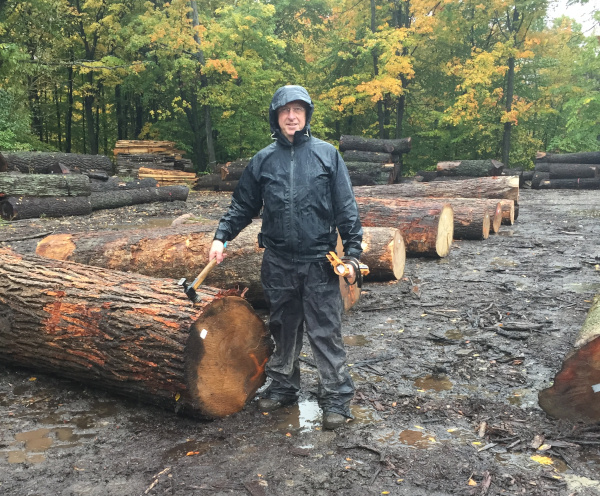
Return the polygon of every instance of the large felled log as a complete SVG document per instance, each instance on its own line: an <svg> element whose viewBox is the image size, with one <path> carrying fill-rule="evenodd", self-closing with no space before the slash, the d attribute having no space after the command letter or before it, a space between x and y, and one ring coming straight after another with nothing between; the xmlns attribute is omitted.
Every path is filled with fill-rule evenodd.
<svg viewBox="0 0 600 496"><path fill-rule="evenodd" d="M596 295L582 327L576 339L574 346L565 359L560 372L556 375L552 386L541 391L538 395L539 403L543 410L550 416L562 419L583 420L595 422L600 421L600 299L600 295Z"/></svg>
<svg viewBox="0 0 600 496"><path fill-rule="evenodd" d="M531 185L532 189L539 189L541 182L549 179L549 172L538 171L536 170L533 175Z"/></svg>
<svg viewBox="0 0 600 496"><path fill-rule="evenodd" d="M92 213L92 206L90 200L91 196L75 196L71 197L67 196L57 197L33 197L23 196L21 197L6 197L0 203L0 213L3 219L8 220L18 220L31 218L50 217L59 217L77 215L88 215Z"/></svg>
<svg viewBox="0 0 600 496"><path fill-rule="evenodd" d="M580 164L549 163L549 179L561 179L584 178L594 178L598 177L598 168L600 165Z"/></svg>
<svg viewBox="0 0 600 496"><path fill-rule="evenodd" d="M454 213L454 239L473 240L480 240L489 238L490 232L496 233L500 228L502 220L502 207L499 200L494 199L452 198L444 199L452 206Z"/></svg>
<svg viewBox="0 0 600 496"><path fill-rule="evenodd" d="M181 410L210 417L218 417L239 411L264 382L263 366L270 352L270 346L265 325L244 299L236 297L218 298L218 290L204 286L199 287L201 302L193 306L174 279L159 279L66 262L19 255L4 249L0 254L0 359L3 363L34 368L39 371L69 378L174 410ZM201 348L185 350L189 332L201 332L207 330ZM186 380L184 360L190 370L195 367L198 374L190 373ZM224 318L215 320L214 315L225 314Z"/></svg>
<svg viewBox="0 0 600 496"><path fill-rule="evenodd" d="M593 164L600 164L600 151L596 151L592 152L565 153L563 154L553 153L537 152L536 157L536 169L538 162L554 163Z"/></svg>
<svg viewBox="0 0 600 496"><path fill-rule="evenodd" d="M407 255L418 256L431 256L444 257L448 255L452 243L454 230L453 219L453 211L450 205L441 201L428 200L406 202L402 204L393 199L369 198L356 198L362 225L367 226L392 227L400 230L404 239Z"/></svg>
<svg viewBox="0 0 600 496"><path fill-rule="evenodd" d="M366 151L375 152L395 154L396 155L409 152L411 148L411 138L391 139L379 139L365 138L360 136L346 135L341 135L339 143L339 149L343 152L350 150Z"/></svg>
<svg viewBox="0 0 600 496"><path fill-rule="evenodd" d="M369 274L363 278L366 281L384 281L397 280L401 278L404 272L406 256L406 248L402 234L399 229L386 227L369 227L365 226L363 229L363 234L361 262L366 264L369 268Z"/></svg>
<svg viewBox="0 0 600 496"><path fill-rule="evenodd" d="M228 181L239 180L242 174L249 162L249 159L240 159L224 164L217 164L215 172L220 173L222 181Z"/></svg>
<svg viewBox="0 0 600 496"><path fill-rule="evenodd" d="M355 150L349 149L344 152L343 157L346 162L364 162L387 163L393 163L398 157L389 153L367 151Z"/></svg>
<svg viewBox="0 0 600 496"><path fill-rule="evenodd" d="M538 183L538 189L600 189L600 178L574 178L570 179L543 179Z"/></svg>
<svg viewBox="0 0 600 496"><path fill-rule="evenodd" d="M518 202L519 184L519 177L505 176L475 178L458 181L428 182L410 182L377 186L354 187L355 195L365 197L391 198L414 197L432 197L445 198L460 197L501 199L506 198Z"/></svg>
<svg viewBox="0 0 600 496"><path fill-rule="evenodd" d="M24 174L14 175L6 173L0 173L0 196L18 196L22 195L42 197L77 196L90 196L90 186L89 179L84 175L61 175L39 174Z"/></svg>
<svg viewBox="0 0 600 496"><path fill-rule="evenodd" d="M144 167L140 167L137 174L139 179L143 179L150 178L156 180L161 185L173 185L182 184L191 186L195 184L197 174L193 173L174 170L154 169Z"/></svg>
<svg viewBox="0 0 600 496"><path fill-rule="evenodd" d="M90 200L93 210L110 209L139 204L157 202L186 201L189 191L188 186L165 186L153 188L140 188L124 190L113 190L98 192L92 192L90 196Z"/></svg>
<svg viewBox="0 0 600 496"><path fill-rule="evenodd" d="M504 166L501 162L491 159L486 159L482 160L467 160L449 161L437 162L437 170L439 174L453 176L468 176L473 177L496 176L501 174Z"/></svg>
<svg viewBox="0 0 600 496"><path fill-rule="evenodd" d="M226 181L222 180L220 174L212 173L214 174L207 174L199 176L196 180L195 184L193 188L195 190L204 190L202 189L217 191L233 191L238 184L238 180L230 181Z"/></svg>
<svg viewBox="0 0 600 496"><path fill-rule="evenodd" d="M145 188L153 188L158 187L158 182L152 178L148 178L124 182L117 177L113 176L106 180L90 180L90 188L92 192L97 192L115 190L125 190Z"/></svg>
<svg viewBox="0 0 600 496"><path fill-rule="evenodd" d="M113 165L111 161L107 156L65 153L43 152L22 152L6 153L5 151L4 156L8 166L8 170L18 170L23 173L46 174L50 173L51 169L61 164L72 171L78 171L82 172L92 170L100 170L112 173L113 169Z"/></svg>
<svg viewBox="0 0 600 496"><path fill-rule="evenodd" d="M502 213L502 225L513 225L518 216L518 210L515 206L515 202L512 200L504 199L500 199L499 201L501 205Z"/></svg>

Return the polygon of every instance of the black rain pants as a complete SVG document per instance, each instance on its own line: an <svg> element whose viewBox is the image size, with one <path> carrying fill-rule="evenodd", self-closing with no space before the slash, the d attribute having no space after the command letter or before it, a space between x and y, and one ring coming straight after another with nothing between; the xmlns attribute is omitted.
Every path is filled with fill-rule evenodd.
<svg viewBox="0 0 600 496"><path fill-rule="evenodd" d="M314 356L320 381L318 396L319 406L326 412L335 412L352 419L349 406L354 394L354 385L346 366L346 356L341 333L341 319L343 307L339 286L339 277L335 274L328 261L318 262L291 262L267 249L264 254L261 272L261 279L270 312L269 328L275 343L275 349L265 368L267 376L273 381L263 396L281 401L285 404L296 402L300 388L300 374L299 359L305 329Z"/></svg>

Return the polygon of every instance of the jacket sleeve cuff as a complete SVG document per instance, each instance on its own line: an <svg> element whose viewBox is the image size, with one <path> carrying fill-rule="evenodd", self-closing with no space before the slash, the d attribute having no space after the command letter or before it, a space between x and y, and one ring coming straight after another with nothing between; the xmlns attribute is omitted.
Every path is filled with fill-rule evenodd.
<svg viewBox="0 0 600 496"><path fill-rule="evenodd" d="M216 240L218 240L224 243L228 241L229 241L228 237L226 233L222 231L217 231L213 239Z"/></svg>
<svg viewBox="0 0 600 496"><path fill-rule="evenodd" d="M360 257L362 253L362 250L357 250L349 249L345 254L350 257L357 258L355 259L360 260Z"/></svg>

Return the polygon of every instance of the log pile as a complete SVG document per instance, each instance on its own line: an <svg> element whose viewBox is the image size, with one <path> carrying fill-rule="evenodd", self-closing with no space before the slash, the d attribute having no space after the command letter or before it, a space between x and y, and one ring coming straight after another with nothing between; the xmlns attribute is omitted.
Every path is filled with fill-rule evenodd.
<svg viewBox="0 0 600 496"><path fill-rule="evenodd" d="M185 152L175 149L175 142L165 141L139 140L120 140L116 142L113 152L116 158L116 168L118 176L129 177L136 177L139 169L142 168L171 171L175 170L193 173L194 169L191 161L182 157Z"/></svg>
<svg viewBox="0 0 600 496"><path fill-rule="evenodd" d="M532 188L537 189L600 189L600 152L588 152L557 154L538 152L535 161L535 173L532 180Z"/></svg>
<svg viewBox="0 0 600 496"><path fill-rule="evenodd" d="M242 174L250 160L248 159L239 159L223 164L218 164L214 167L213 172L198 177L194 187L195 190L228 191L233 191L237 185Z"/></svg>
<svg viewBox="0 0 600 496"><path fill-rule="evenodd" d="M365 138L360 136L342 135L339 142L339 148L348 169L353 186L363 186L394 183L400 180L401 174L401 157L403 153L408 153L411 148L411 138L393 139L377 139Z"/></svg>
<svg viewBox="0 0 600 496"><path fill-rule="evenodd" d="M0 162L4 162L6 171L19 172L25 174L45 174L56 173L64 168L73 173L91 173L95 171L101 171L109 175L113 173L113 163L107 156L101 155L92 155L64 153L44 152L2 152Z"/></svg>

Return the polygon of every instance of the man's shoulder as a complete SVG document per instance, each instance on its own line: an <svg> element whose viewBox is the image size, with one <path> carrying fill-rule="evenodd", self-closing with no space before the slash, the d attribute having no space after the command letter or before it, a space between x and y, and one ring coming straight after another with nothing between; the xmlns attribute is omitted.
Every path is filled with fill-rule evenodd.
<svg viewBox="0 0 600 496"><path fill-rule="evenodd" d="M252 158L250 162L255 164L264 161L264 159L273 154L276 149L277 144L274 142L256 152Z"/></svg>
<svg viewBox="0 0 600 496"><path fill-rule="evenodd" d="M313 136L311 138L311 146L316 147L314 148L322 149L330 151L337 151L337 149L330 143L320 139Z"/></svg>

